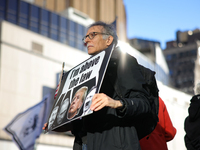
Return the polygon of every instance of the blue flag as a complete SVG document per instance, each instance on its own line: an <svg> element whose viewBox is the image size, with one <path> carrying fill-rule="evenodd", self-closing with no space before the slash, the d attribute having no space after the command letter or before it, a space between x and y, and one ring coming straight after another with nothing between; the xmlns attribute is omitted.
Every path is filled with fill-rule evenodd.
<svg viewBox="0 0 200 150"><path fill-rule="evenodd" d="M50 95L47 96L45 96L41 102L23 112L17 115L4 129L6 132L12 136L14 142L16 143L20 150L32 150L34 149L35 141L40 135L42 132L42 128L47 119L48 116L47 115L49 104Z"/></svg>

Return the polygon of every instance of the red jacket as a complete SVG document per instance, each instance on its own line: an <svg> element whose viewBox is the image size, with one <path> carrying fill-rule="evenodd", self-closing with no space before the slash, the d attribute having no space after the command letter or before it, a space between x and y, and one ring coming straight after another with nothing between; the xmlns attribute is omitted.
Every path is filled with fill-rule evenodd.
<svg viewBox="0 0 200 150"><path fill-rule="evenodd" d="M159 100L159 112L158 116L159 118L159 122L158 122L156 127L152 133L150 134L149 138L145 137L142 139L140 141L141 150L168 150L166 141L167 142L173 139L176 133L176 128L172 126L174 125L172 123L166 107L162 99L160 97Z"/></svg>

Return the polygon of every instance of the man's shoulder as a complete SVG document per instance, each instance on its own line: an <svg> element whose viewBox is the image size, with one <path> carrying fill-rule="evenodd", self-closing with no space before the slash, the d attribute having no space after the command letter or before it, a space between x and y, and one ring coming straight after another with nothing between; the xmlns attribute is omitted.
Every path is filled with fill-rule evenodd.
<svg viewBox="0 0 200 150"><path fill-rule="evenodd" d="M121 47L118 46L114 48L112 56L125 57L129 56L130 57L134 59L137 59L135 57L126 51L126 50L121 48Z"/></svg>

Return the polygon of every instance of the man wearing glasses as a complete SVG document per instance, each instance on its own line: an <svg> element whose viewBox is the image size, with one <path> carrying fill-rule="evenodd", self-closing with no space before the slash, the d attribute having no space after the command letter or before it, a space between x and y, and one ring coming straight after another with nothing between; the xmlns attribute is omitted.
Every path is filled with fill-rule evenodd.
<svg viewBox="0 0 200 150"><path fill-rule="evenodd" d="M119 61L119 64L116 72L111 73L116 75L116 80L114 84L110 83L111 77L105 76L104 80L107 84L106 91L100 91L100 93L94 95L92 101L90 108L94 113L83 118L83 127L87 134L87 140L83 141L83 145L86 145L87 150L140 150L140 147L136 129L130 122L130 120L139 115L150 111L150 105L148 99L148 95L147 91L143 88L143 84L145 83L144 79L139 69L139 66L136 59L124 58L126 59L132 60L127 63L121 57L122 53L120 51L118 57ZM117 45L118 38L115 30L112 25L101 22L97 22L89 26L86 36L83 39L83 41L86 45L88 50L88 54L94 55L104 50L113 44ZM118 95L117 91L109 92L116 88L114 87L116 85L120 90L121 96ZM111 57L111 61L115 58ZM108 68L109 71L109 65Z"/></svg>
<svg viewBox="0 0 200 150"><path fill-rule="evenodd" d="M104 80L107 84L105 88L106 90L94 95L92 99L92 103L90 107L93 113L89 115L82 118L80 125L76 124L73 131L74 135L75 135L74 150L82 149L93 150L140 150L140 146L139 141L135 127L130 122L139 115L149 112L151 108L148 99L148 92L143 88L143 84L145 84L145 81L140 71L139 66L136 59L128 56L124 59L120 56L122 55L121 51L117 50L118 52L115 58L110 59L118 59L118 66L116 72L111 72L111 74L116 76L116 80L114 84L110 82L112 80L112 76L105 76ZM100 52L113 45L117 45L118 38L115 30L112 25L101 22L96 22L89 26L86 36L83 38L83 42L86 44L89 55L94 55ZM114 89L116 85L120 91L121 95ZM83 136L83 130L87 137ZM127 63L126 59L131 60ZM109 65L108 68L109 71Z"/></svg>

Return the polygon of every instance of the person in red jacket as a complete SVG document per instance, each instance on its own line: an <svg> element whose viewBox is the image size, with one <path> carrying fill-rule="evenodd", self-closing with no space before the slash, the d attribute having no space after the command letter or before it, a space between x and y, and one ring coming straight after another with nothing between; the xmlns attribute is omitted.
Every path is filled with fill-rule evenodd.
<svg viewBox="0 0 200 150"><path fill-rule="evenodd" d="M172 123L166 107L166 106L161 98L159 96L159 113L158 115L159 121L156 126L156 127L153 132L149 135L141 139L140 142L141 150L168 150L167 146L167 142L173 139L176 133L176 129L173 125Z"/></svg>

